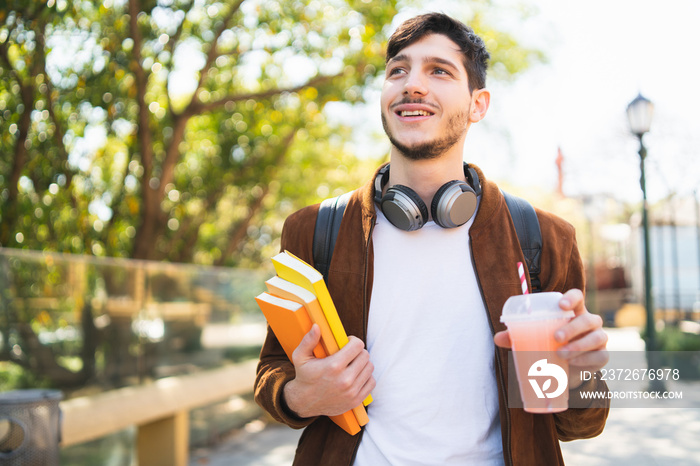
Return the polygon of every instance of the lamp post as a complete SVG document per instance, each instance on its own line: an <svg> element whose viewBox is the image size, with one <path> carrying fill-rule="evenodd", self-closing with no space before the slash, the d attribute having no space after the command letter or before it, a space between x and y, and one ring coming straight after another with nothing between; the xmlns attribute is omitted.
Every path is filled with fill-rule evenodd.
<svg viewBox="0 0 700 466"><path fill-rule="evenodd" d="M594 220L598 211L595 198L591 195L587 195L583 197L583 212L587 222L589 237L589 259L588 276L587 281L589 285L587 287L587 307L592 313L597 314L599 313L597 298L597 285L595 269L595 249L594 245L595 239L594 224Z"/></svg>
<svg viewBox="0 0 700 466"><path fill-rule="evenodd" d="M643 197L643 207L642 211L644 240L644 272L645 294L646 328L646 341L647 361L650 370L659 368L656 353L657 349L652 288L652 279L650 249L650 240L647 196L646 192L645 161L647 152L643 142L643 136L650 130L654 107L652 102L640 94L627 105L627 116L631 132L639 139L640 146L639 150L641 175L640 181ZM663 389L663 381L653 379L650 383L650 390L656 390Z"/></svg>

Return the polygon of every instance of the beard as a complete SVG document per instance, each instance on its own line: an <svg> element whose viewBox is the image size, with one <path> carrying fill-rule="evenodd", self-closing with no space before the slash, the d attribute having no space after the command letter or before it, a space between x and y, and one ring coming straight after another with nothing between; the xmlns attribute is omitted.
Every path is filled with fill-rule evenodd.
<svg viewBox="0 0 700 466"><path fill-rule="evenodd" d="M384 130L392 145L404 156L408 159L416 161L433 159L439 157L455 145L464 134L467 126L469 111L467 110L453 115L449 118L446 126L444 135L433 140L424 142L409 146L400 142L392 133L388 125L384 112L382 111L381 117Z"/></svg>

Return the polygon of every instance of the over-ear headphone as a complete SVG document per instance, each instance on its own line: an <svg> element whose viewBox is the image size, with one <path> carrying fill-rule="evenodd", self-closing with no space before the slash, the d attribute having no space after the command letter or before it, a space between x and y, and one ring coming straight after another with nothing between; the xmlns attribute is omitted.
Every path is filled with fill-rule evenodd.
<svg viewBox="0 0 700 466"><path fill-rule="evenodd" d="M435 223L444 228L453 228L463 225L475 214L477 202L477 196L481 195L481 186L477 172L465 162L464 171L468 183L458 180L450 181L439 188L432 199L430 212ZM387 219L396 227L405 231L411 231L419 229L427 222L429 217L427 207L415 191L405 185L395 185L388 188L386 194L382 195L383 190L389 179L390 164L388 164L380 169L375 179L375 201Z"/></svg>

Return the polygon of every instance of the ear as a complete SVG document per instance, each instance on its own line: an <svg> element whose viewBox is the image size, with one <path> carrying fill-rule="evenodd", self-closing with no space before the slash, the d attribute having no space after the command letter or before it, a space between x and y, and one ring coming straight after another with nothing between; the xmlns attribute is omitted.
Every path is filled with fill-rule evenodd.
<svg viewBox="0 0 700 466"><path fill-rule="evenodd" d="M487 89L483 88L474 91L472 94L472 102L470 110L469 119L470 123L475 123L481 121L485 116L489 107L490 101L490 93Z"/></svg>

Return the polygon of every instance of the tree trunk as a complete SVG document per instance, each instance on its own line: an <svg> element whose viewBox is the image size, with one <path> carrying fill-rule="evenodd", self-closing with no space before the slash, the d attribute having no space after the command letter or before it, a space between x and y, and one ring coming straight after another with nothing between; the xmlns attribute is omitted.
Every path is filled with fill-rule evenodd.
<svg viewBox="0 0 700 466"><path fill-rule="evenodd" d="M28 361L27 365L31 370L35 374L48 378L53 386L62 387L71 387L81 385L85 382L84 374L80 372L73 372L58 364L56 360L56 356L50 348L41 344L37 336L31 328L30 324L26 323L18 323L16 328L24 343L24 351L27 355Z"/></svg>

